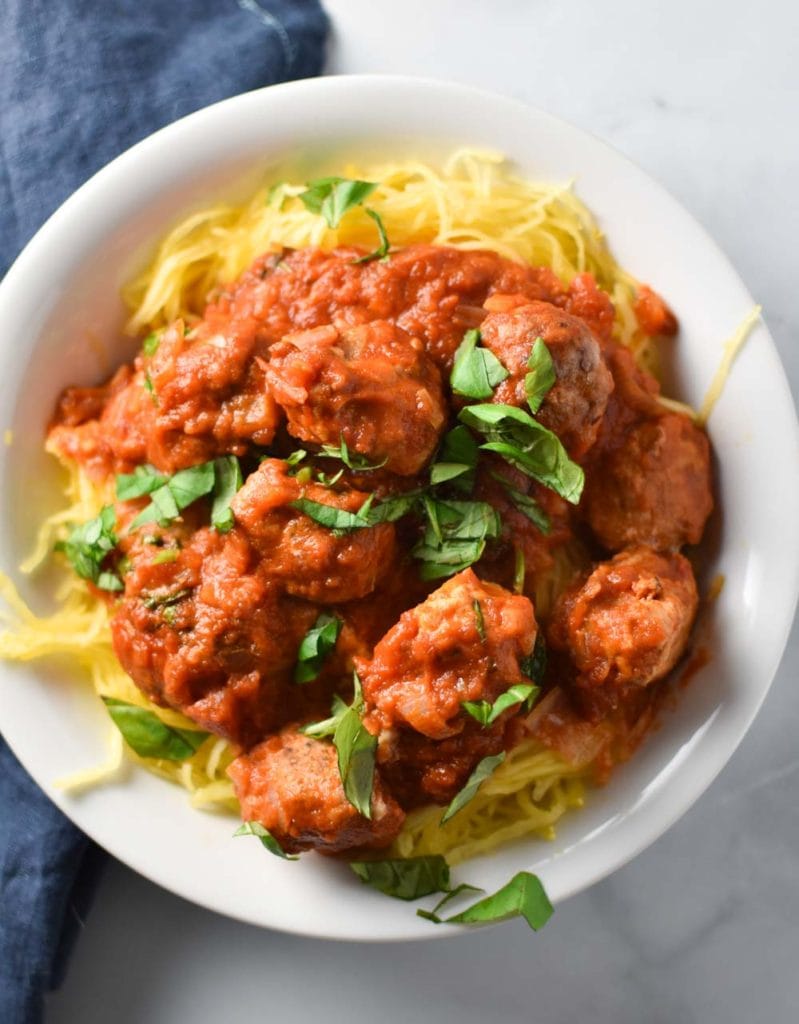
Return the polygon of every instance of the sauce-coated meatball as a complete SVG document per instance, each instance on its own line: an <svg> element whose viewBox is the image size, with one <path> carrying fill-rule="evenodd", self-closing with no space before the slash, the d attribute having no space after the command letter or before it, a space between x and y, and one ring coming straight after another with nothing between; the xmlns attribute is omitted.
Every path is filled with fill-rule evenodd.
<svg viewBox="0 0 799 1024"><path fill-rule="evenodd" d="M154 700L180 710L204 728L246 746L303 711L302 705L317 696L313 688L292 686L290 679L300 641L317 616L314 606L285 596L260 573L260 559L238 529L224 536L209 528L198 529L177 550L173 561L158 560L166 548L148 544L141 535L151 532L147 526L128 550L131 568L125 575L125 592L111 623L114 648L121 664L138 686ZM327 691L318 695L323 705L330 698Z"/></svg>
<svg viewBox="0 0 799 1024"><path fill-rule="evenodd" d="M610 364L616 381L616 389L610 401L606 420L586 471L586 486L581 508L596 537L608 550L617 551L634 544L645 544L660 550L676 549L687 543L698 543L713 506L711 486L710 448L707 436L686 415L668 410L656 401L657 385L647 374L636 368L628 351L619 348L612 356Z"/></svg>
<svg viewBox="0 0 799 1024"><path fill-rule="evenodd" d="M246 481L231 503L236 521L265 560L265 572L290 594L327 604L360 598L372 592L380 579L391 569L395 550L395 532L392 524L384 523L351 531L340 535L291 506L291 502L302 498L357 514L367 498L366 494L353 490L337 491L312 483L302 484L288 472L289 467L282 460L266 459Z"/></svg>
<svg viewBox="0 0 799 1024"><path fill-rule="evenodd" d="M355 848L382 848L390 845L401 829L405 815L385 789L376 771L374 779L371 807L372 820L364 817L347 801L339 774L336 750L332 744L307 737L292 728L287 728L236 759L228 769L240 804L243 820L260 822L288 853L312 849L333 853Z"/></svg>
<svg viewBox="0 0 799 1024"><path fill-rule="evenodd" d="M494 353L511 375L494 390L493 401L526 407L525 377L529 371L528 362L535 341L539 336L545 342L553 361L557 381L545 397L537 414L537 420L557 434L572 457L580 459L595 442L613 385L613 379L607 367L599 344L583 321L546 302L534 302L501 312L489 312L481 327L483 345ZM498 296L488 302L488 308L500 309Z"/></svg>
<svg viewBox="0 0 799 1024"><path fill-rule="evenodd" d="M684 651L698 605L697 589L690 563L680 554L661 555L645 546L621 552L610 561L599 564L583 583L567 591L557 603L549 629L549 641L555 649L567 652L578 672L577 685L589 687L645 686L665 676Z"/></svg>
<svg viewBox="0 0 799 1024"><path fill-rule="evenodd" d="M446 416L439 371L424 351L422 343L388 321L377 321L340 330L331 325L289 335L271 348L266 372L275 398L286 412L288 432L306 442L338 445L342 437L350 449L375 464L384 462L388 471L403 475L415 474L426 463L436 447Z"/></svg>
<svg viewBox="0 0 799 1024"><path fill-rule="evenodd" d="M368 717L380 730L397 725L409 727L436 741L462 732L467 716L461 710L462 701L493 700L524 676L519 662L532 652L537 628L532 605L527 598L509 593L498 585L481 582L469 568L446 582L421 604L403 614L396 625L378 643L370 660L355 659L362 682Z"/></svg>

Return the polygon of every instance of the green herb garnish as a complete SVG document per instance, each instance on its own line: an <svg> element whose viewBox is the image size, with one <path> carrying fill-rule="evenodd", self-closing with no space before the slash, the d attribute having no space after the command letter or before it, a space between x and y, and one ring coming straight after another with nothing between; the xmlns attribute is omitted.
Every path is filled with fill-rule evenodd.
<svg viewBox="0 0 799 1024"><path fill-rule="evenodd" d="M502 404L486 403L464 407L458 415L461 421L487 438L487 442L481 445L482 450L496 453L573 504L578 504L584 485L584 471L571 460L558 437L519 408Z"/></svg>
<svg viewBox="0 0 799 1024"><path fill-rule="evenodd" d="M302 726L299 730L302 734L321 740L332 736L334 745L337 751L339 773L347 800L364 818L371 819L371 800L374 778L374 771L377 737L368 732L362 724L363 698L359 676L354 672L354 694L352 704L347 706L339 696L334 697L331 717L323 721Z"/></svg>
<svg viewBox="0 0 799 1024"><path fill-rule="evenodd" d="M547 650L546 643L540 630L536 637L534 648L532 654L520 661L520 667L525 676L538 684L543 683L546 671L547 663Z"/></svg>
<svg viewBox="0 0 799 1024"><path fill-rule="evenodd" d="M211 514L211 524L220 533L227 533L234 526L234 516L230 504L235 495L242 486L243 480L239 461L237 457L232 455L215 458L213 465L214 474L213 500Z"/></svg>
<svg viewBox="0 0 799 1024"><path fill-rule="evenodd" d="M528 872L523 871L518 873L504 886L495 893L480 900L456 915L442 919L438 913L461 889L455 890L438 903L432 911L417 910L417 915L438 924L445 923L470 925L502 921L521 916L533 930L538 930L544 926L552 915L553 908L538 877Z"/></svg>
<svg viewBox="0 0 799 1024"><path fill-rule="evenodd" d="M458 792L446 809L441 819L441 826L449 820L473 799L483 782L492 775L494 771L505 759L505 751L498 754L483 758L474 769L463 788Z"/></svg>
<svg viewBox="0 0 799 1024"><path fill-rule="evenodd" d="M136 466L132 474L121 474L116 476L116 497L121 501L131 500L151 493L165 484L168 478L150 465Z"/></svg>
<svg viewBox="0 0 799 1024"><path fill-rule="evenodd" d="M399 859L368 861L353 861L348 864L355 874L365 883L385 894L403 900L414 900L435 893L449 891L450 881L449 866L442 855L431 855Z"/></svg>
<svg viewBox="0 0 799 1024"><path fill-rule="evenodd" d="M435 486L446 482L462 493L470 495L474 487L476 468L479 454L477 444L468 428L462 425L458 425L445 434L435 461L430 470L430 484Z"/></svg>
<svg viewBox="0 0 799 1024"><path fill-rule="evenodd" d="M306 634L300 644L298 651L294 675L294 682L301 684L307 683L317 678L324 662L329 653L334 649L343 624L341 619L326 613L321 613L312 627Z"/></svg>
<svg viewBox="0 0 799 1024"><path fill-rule="evenodd" d="M494 354L489 350L478 346L481 337L480 330L473 329L466 332L462 341L455 354L453 367L450 377L450 384L454 393L471 398L490 398L495 387L510 375Z"/></svg>
<svg viewBox="0 0 799 1024"><path fill-rule="evenodd" d="M307 189L298 196L308 210L323 217L330 228L337 228L342 218L347 211L362 204L365 199L375 191L377 183L331 176L307 183Z"/></svg>
<svg viewBox="0 0 799 1024"><path fill-rule="evenodd" d="M299 859L297 855L289 855L282 848L278 842L266 828L258 822L254 821L249 821L242 824L233 834L234 837L247 836L253 836L259 839L264 848L274 855L286 860L295 861Z"/></svg>
<svg viewBox="0 0 799 1024"><path fill-rule="evenodd" d="M527 365L529 370L525 377L525 388L528 404L533 414L537 413L545 396L556 382L556 375L551 355L543 339L539 336L534 341Z"/></svg>
<svg viewBox="0 0 799 1024"><path fill-rule="evenodd" d="M356 472L370 472L383 467L387 461L387 457L378 463L371 463L365 458L357 454L352 455L344 438L341 435L339 446L324 444L315 457L337 459L343 462L346 467Z"/></svg>
<svg viewBox="0 0 799 1024"><path fill-rule="evenodd" d="M143 339L142 348L144 355L151 358L157 351L160 344L160 337L156 332L151 332Z"/></svg>
<svg viewBox="0 0 799 1024"><path fill-rule="evenodd" d="M378 259L386 259L389 252L390 245L382 219L378 213L372 208L364 207L364 211L375 223L378 231L379 243L378 247L370 253L359 258L354 261L357 264L365 263Z"/></svg>
<svg viewBox="0 0 799 1024"><path fill-rule="evenodd" d="M123 584L117 575L100 569L106 557L116 546L118 541L115 532L116 518L113 506L107 504L101 510L97 517L73 528L65 541L58 542L55 546L57 550L65 554L78 576L92 582L101 589L112 591L123 590Z"/></svg>
<svg viewBox="0 0 799 1024"><path fill-rule="evenodd" d="M109 697L102 697L103 701L107 708L110 716L121 733L126 743L141 757L178 761L182 761L192 756L200 747L210 734L204 731L183 729L168 726L152 712L142 707Z"/></svg>
<svg viewBox="0 0 799 1024"><path fill-rule="evenodd" d="M514 507L529 519L545 536L551 532L551 521L535 499L513 487L506 479L497 473L491 472L490 474L504 489Z"/></svg>
<svg viewBox="0 0 799 1024"><path fill-rule="evenodd" d="M452 575L471 565L482 556L487 539L499 537L500 527L499 516L490 504L482 502L460 501L443 501L426 496L423 505L427 518L427 524L422 538L413 549L413 556L423 563L420 572L424 579L434 579Z"/></svg>
<svg viewBox="0 0 799 1024"><path fill-rule="evenodd" d="M529 684L518 683L512 686L504 693L499 696L493 705L484 699L478 702L466 701L462 702L463 709L484 727L492 725L504 711L518 704L524 704L529 710L540 692L539 687Z"/></svg>

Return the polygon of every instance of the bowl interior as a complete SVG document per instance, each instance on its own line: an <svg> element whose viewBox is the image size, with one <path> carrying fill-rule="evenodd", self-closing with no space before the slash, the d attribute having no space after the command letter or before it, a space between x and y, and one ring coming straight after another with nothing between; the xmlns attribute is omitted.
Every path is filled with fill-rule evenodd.
<svg viewBox="0 0 799 1024"><path fill-rule="evenodd" d="M39 520L58 500L58 473L41 445L57 394L69 383L97 383L133 353L136 344L122 334L121 287L172 223L201 203L245 193L281 165L321 174L356 156L436 158L458 145L482 146L506 153L525 176L554 182L575 179L578 193L598 215L620 263L664 294L682 322L674 356L680 397L698 405L718 363L724 342L754 303L722 254L688 215L642 172L600 142L540 112L474 90L422 80L354 77L301 82L249 94L207 109L154 135L105 169L64 205L27 248L0 288L0 430L12 430L12 444L0 447L0 567L12 574L34 607L47 607L47 580L22 580L15 568L32 543ZM796 418L784 377L766 327L760 323L736 364L709 425L718 468L718 550L708 570L725 574L725 585L712 611L713 655L636 757L590 798L587 808L564 819L555 842L523 842L458 869L455 876L494 889L523 867L538 871L555 901L577 892L624 863L686 811L728 759L760 706L779 661L793 614L799 572L795 546L785 549L799 515ZM52 786L59 776L105 759L111 726L72 664L55 659L42 663L0 666L0 726L25 766L69 816L115 855L154 880L187 898L248 921L312 935L376 940L441 935L409 907L363 888L344 867L315 856L291 865L267 856L257 843L230 842L233 820L191 810L183 792L132 768L121 782L69 799Z"/></svg>

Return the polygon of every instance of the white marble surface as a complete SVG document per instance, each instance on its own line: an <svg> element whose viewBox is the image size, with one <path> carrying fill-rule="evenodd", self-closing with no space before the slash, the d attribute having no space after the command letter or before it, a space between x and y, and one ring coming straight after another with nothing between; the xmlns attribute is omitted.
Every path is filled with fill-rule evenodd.
<svg viewBox="0 0 799 1024"><path fill-rule="evenodd" d="M104 879L63 989L49 1000L50 1024L172 1024L290 1018L334 1024L374 1018L388 1024L407 1022L591 1024L735 1024L759 1020L780 1024L799 1020L799 973L796 962L799 928L799 705L795 690L799 664L799 632L796 628L767 704L732 762L690 813L658 842L615 876L559 908L548 929L536 938L518 923L463 938L417 945L349 945L300 940L234 923L193 907L113 863ZM797 130L799 7L793 0L766 0L754 6L741 0L622 0L490 0L326 0L335 23L330 72L398 72L452 78L517 96L603 136L660 180L716 236L763 307L797 395L799 388L797 273L799 134Z"/></svg>

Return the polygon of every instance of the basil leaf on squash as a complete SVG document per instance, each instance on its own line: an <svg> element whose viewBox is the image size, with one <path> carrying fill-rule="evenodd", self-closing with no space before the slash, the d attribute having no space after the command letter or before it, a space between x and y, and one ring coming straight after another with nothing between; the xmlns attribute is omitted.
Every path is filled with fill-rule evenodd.
<svg viewBox="0 0 799 1024"><path fill-rule="evenodd" d="M481 338L480 331L473 329L466 332L462 341L455 353L453 367L450 377L450 384L454 393L471 398L490 398L493 393L493 388L508 377L509 373L493 353L489 350L478 346Z"/></svg>
<svg viewBox="0 0 799 1024"><path fill-rule="evenodd" d="M249 821L242 824L233 834L234 837L247 836L254 836L259 839L264 848L274 855L286 860L295 861L299 859L297 855L290 855L285 852L277 841L267 829L257 821Z"/></svg>
<svg viewBox="0 0 799 1024"><path fill-rule="evenodd" d="M131 500L151 493L166 483L167 477L150 465L136 466L132 474L120 474L116 476L116 495L119 501Z"/></svg>
<svg viewBox="0 0 799 1024"><path fill-rule="evenodd" d="M440 855L430 855L407 858L369 861L352 861L349 865L353 872L365 883L385 894L400 899L410 901L438 892L449 891L450 881L449 867L444 857Z"/></svg>
<svg viewBox="0 0 799 1024"><path fill-rule="evenodd" d="M294 674L294 682L300 684L309 682L317 678L324 662L329 653L335 648L338 637L342 627L342 620L326 613L321 613L312 627L306 634L300 644Z"/></svg>
<svg viewBox="0 0 799 1024"><path fill-rule="evenodd" d="M342 218L347 211L361 204L377 187L377 183L347 179L336 176L330 176L307 183L306 191L300 194L299 198L308 210L323 217L330 228L338 227Z"/></svg>
<svg viewBox="0 0 799 1024"><path fill-rule="evenodd" d="M441 819L442 826L473 799L483 782L492 775L495 770L505 759L505 752L496 755L485 757L478 763L464 786L454 798L445 811Z"/></svg>
<svg viewBox="0 0 799 1024"><path fill-rule="evenodd" d="M148 709L109 697L102 698L112 719L128 745L141 757L178 761L186 760L195 753L210 734L204 731L175 728L167 725Z"/></svg>
<svg viewBox="0 0 799 1024"><path fill-rule="evenodd" d="M478 901L463 911L450 917L442 918L437 913L449 899L442 900L433 911L417 910L417 915L435 923L469 924L495 923L522 916L529 926L536 931L545 925L554 912L540 879L536 875L523 871L518 873L504 886L493 894Z"/></svg>
<svg viewBox="0 0 799 1024"><path fill-rule="evenodd" d="M382 219L378 213L373 209L364 206L364 211L375 223L377 228L379 240L379 245L374 251L355 260L356 264L366 263L378 259L384 259L388 256L390 245Z"/></svg>
<svg viewBox="0 0 799 1024"><path fill-rule="evenodd" d="M57 542L55 548L66 556L78 576L94 583L101 589L115 591L122 589L122 583L114 573L101 571L101 566L106 557L117 545L117 537L115 533L116 515L112 505L105 505L95 518L73 528L66 540Z"/></svg>
<svg viewBox="0 0 799 1024"><path fill-rule="evenodd" d="M543 339L539 336L535 340L527 364L529 371L525 377L525 388L528 404L533 414L537 413L545 396L556 382L556 375L551 355Z"/></svg>

